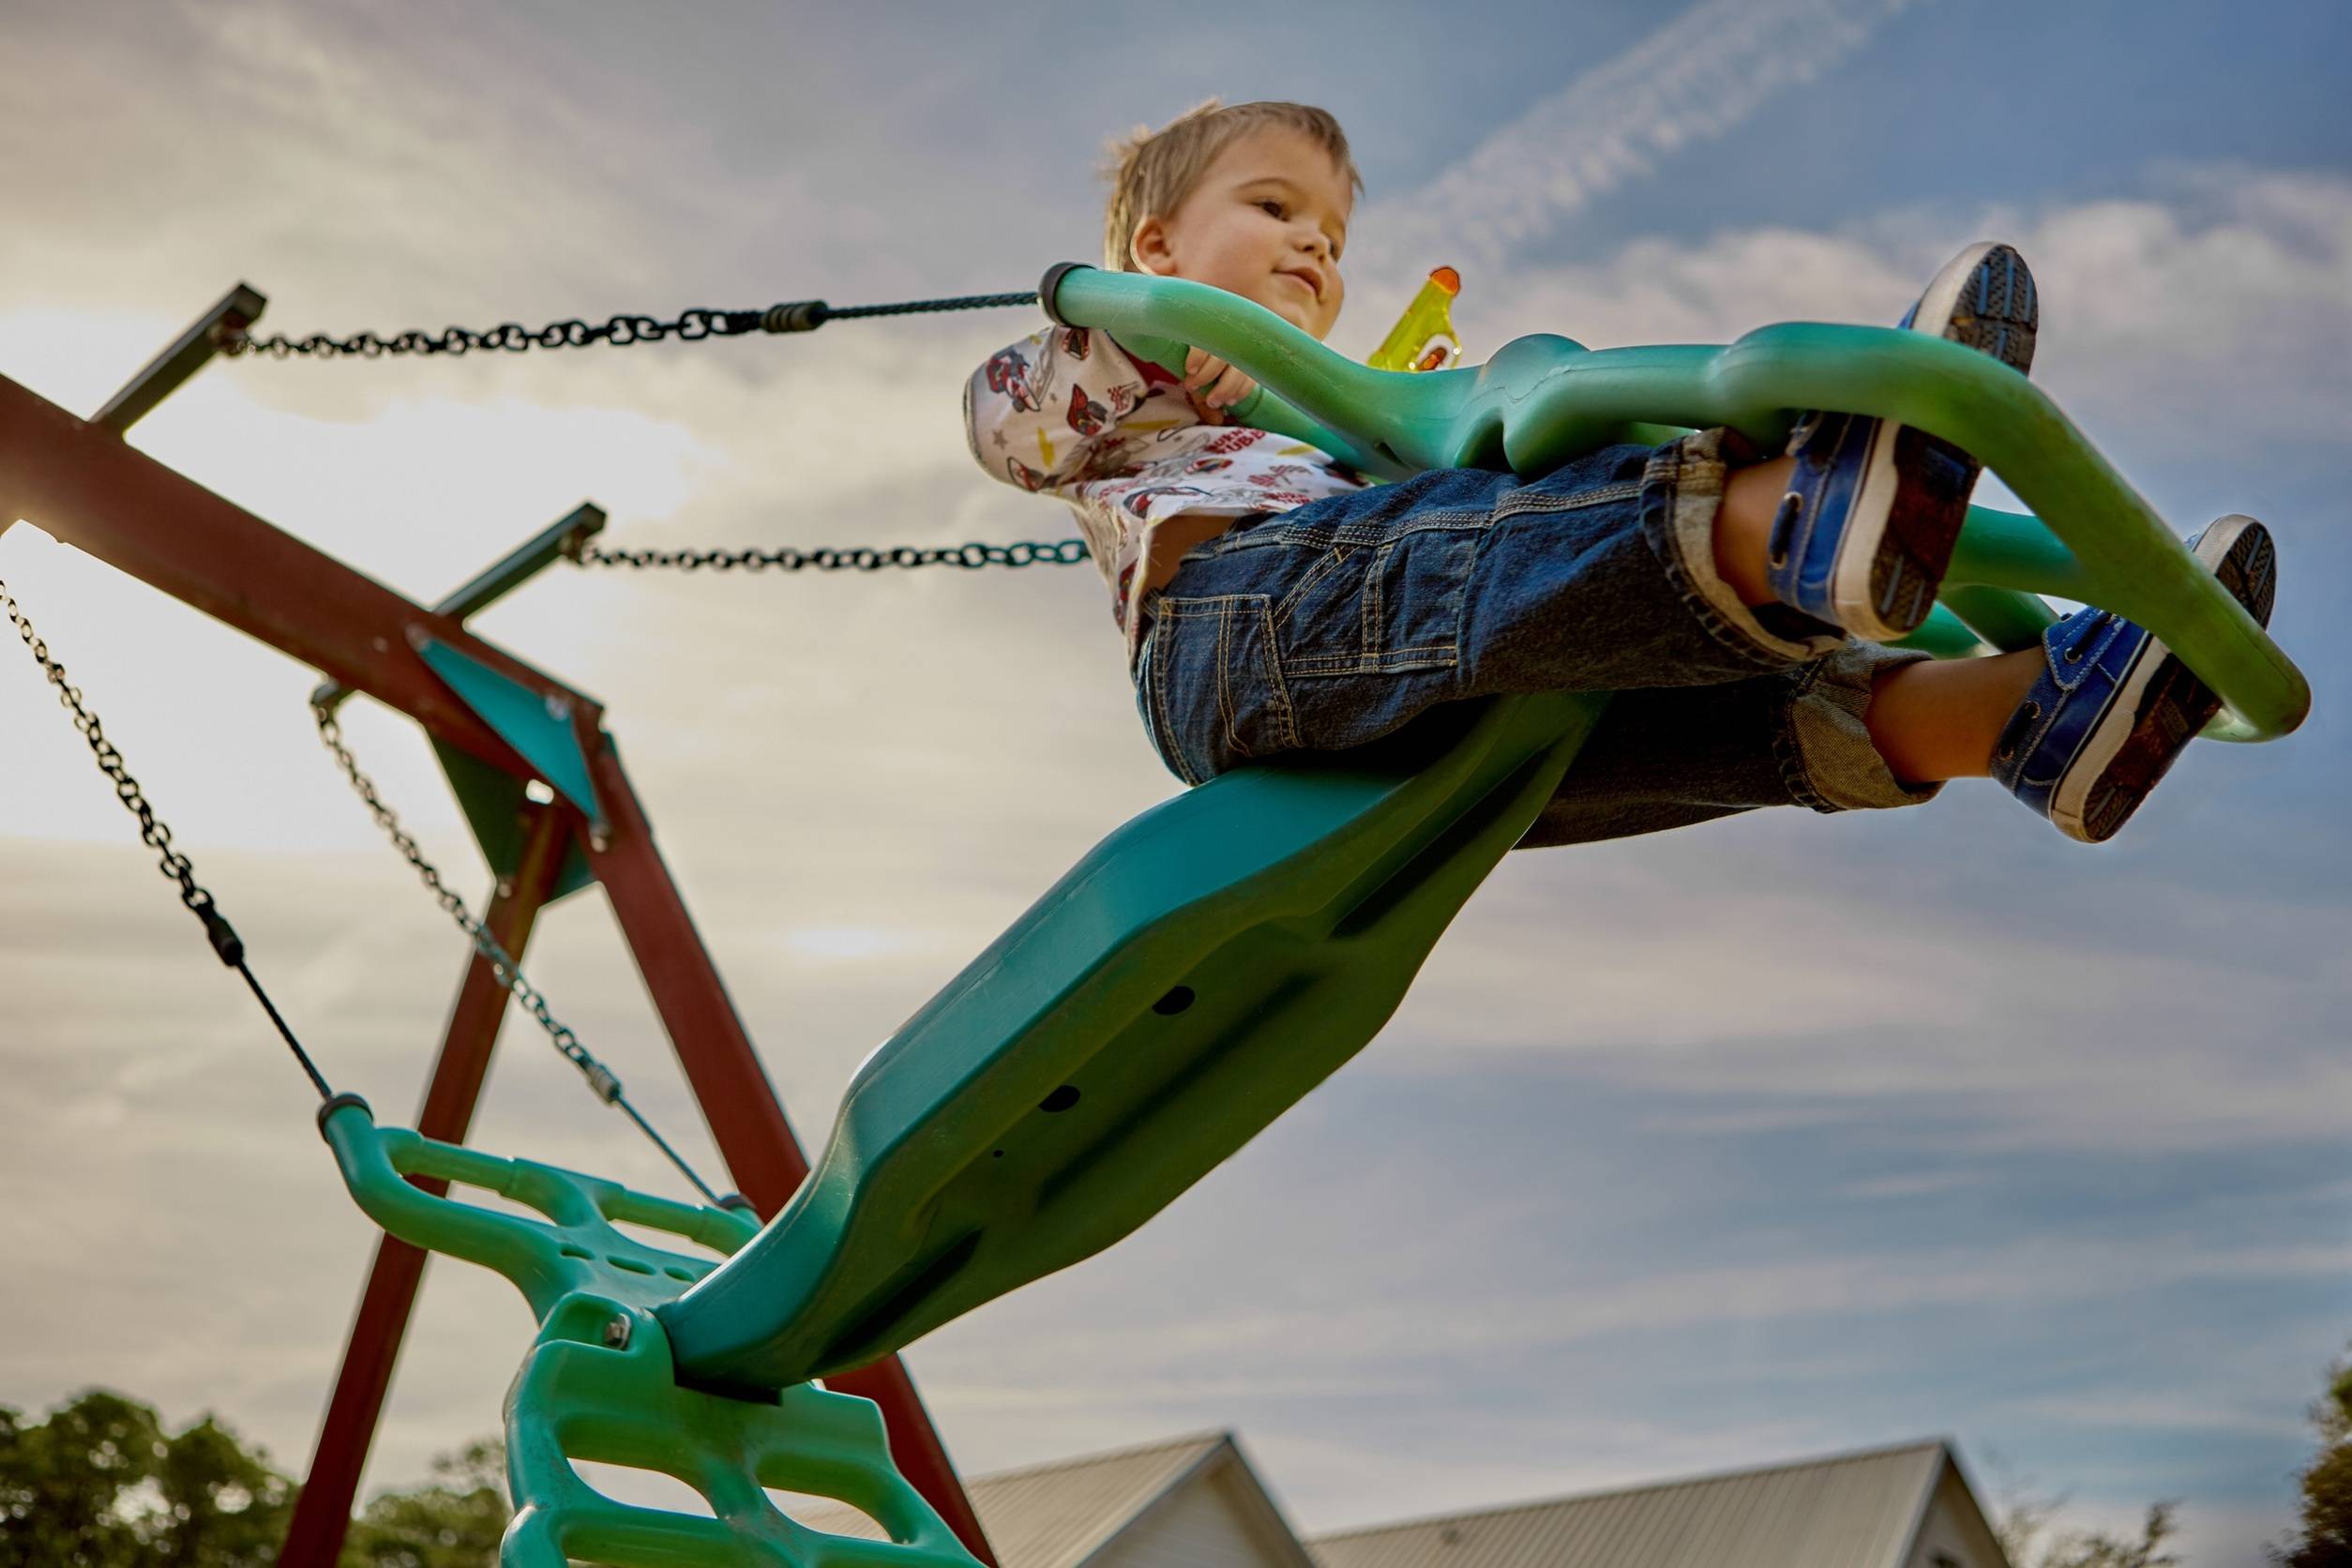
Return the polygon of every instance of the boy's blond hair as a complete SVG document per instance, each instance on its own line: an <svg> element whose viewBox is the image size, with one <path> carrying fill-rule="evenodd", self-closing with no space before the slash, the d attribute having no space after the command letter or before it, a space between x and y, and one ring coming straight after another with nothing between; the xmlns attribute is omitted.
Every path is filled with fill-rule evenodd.
<svg viewBox="0 0 2352 1568"><path fill-rule="evenodd" d="M1214 97L1154 131L1144 126L1112 143L1106 173L1114 186L1106 216L1105 254L1107 268L1138 271L1131 255L1134 233L1146 218L1172 216L1218 156L1236 140L1270 126L1291 129L1312 138L1328 152L1352 191L1362 191L1363 182L1337 120L1325 110L1292 102L1266 100L1226 106Z"/></svg>

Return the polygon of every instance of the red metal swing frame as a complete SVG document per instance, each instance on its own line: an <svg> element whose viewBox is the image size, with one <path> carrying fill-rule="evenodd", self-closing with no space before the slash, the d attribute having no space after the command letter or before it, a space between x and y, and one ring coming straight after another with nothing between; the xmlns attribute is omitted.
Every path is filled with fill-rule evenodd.
<svg viewBox="0 0 2352 1568"><path fill-rule="evenodd" d="M484 924L520 959L538 913L575 844L599 882L735 1185L766 1218L786 1204L809 1165L655 841L647 814L611 749L598 743L603 713L591 699L471 633L460 620L417 605L127 445L122 433L259 313L262 298L241 284L88 422L0 376L0 532L18 518L409 716L431 737L527 782L536 771L435 675L411 642L418 632L567 707L607 818L600 833L564 801L526 806L526 843L516 871L495 889ZM379 1244L279 1562L289 1568L333 1568L423 1272L423 1253L386 1236ZM895 1355L826 1382L881 1406L896 1464L984 1563L996 1560L905 1366ZM415 1123L425 1137L458 1143L465 1137L508 1000L485 957L471 956Z"/></svg>

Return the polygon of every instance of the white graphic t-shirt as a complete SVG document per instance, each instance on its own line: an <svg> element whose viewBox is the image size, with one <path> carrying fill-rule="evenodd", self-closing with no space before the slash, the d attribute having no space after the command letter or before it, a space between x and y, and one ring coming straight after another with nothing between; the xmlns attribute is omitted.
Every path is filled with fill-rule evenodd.
<svg viewBox="0 0 2352 1568"><path fill-rule="evenodd" d="M1114 619L1123 632L1131 669L1145 632L1142 597L1173 576L1184 552L1249 515L1287 510L1321 497L1362 489L1366 481L1315 446L1244 426L1203 424L1178 379L1157 365L1129 356L1106 331L1050 326L992 355L967 384L965 402L968 439L975 460L995 477L1027 490L1051 493L1073 506L1092 556L1111 589Z"/></svg>

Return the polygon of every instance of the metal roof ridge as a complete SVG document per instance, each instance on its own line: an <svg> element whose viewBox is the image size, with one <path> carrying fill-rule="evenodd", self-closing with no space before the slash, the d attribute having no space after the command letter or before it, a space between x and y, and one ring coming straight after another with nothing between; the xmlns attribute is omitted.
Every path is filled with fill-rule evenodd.
<svg viewBox="0 0 2352 1568"><path fill-rule="evenodd" d="M1234 1435L1229 1428L1204 1430L1172 1438L996 1470L968 1478L967 1485L993 1484L1028 1478L1058 1470L1077 1469L1138 1458L1149 1454L1201 1444L1211 1450L1220 1441L1231 1442Z"/></svg>
<svg viewBox="0 0 2352 1568"><path fill-rule="evenodd" d="M1950 1463L1953 1451L1948 1439L1934 1437L1846 1451L1755 1467L1727 1469L1626 1486L1564 1494L1548 1498L1420 1515L1402 1520L1319 1533L1304 1538L1311 1547L1387 1532L1525 1513L1573 1502L1583 1502L1721 1481L1761 1476L1818 1466L1880 1458L1909 1452L1940 1451Z"/></svg>

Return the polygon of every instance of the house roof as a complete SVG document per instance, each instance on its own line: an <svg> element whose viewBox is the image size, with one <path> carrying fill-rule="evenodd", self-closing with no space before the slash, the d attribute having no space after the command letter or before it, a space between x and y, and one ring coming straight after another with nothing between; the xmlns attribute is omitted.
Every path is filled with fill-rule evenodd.
<svg viewBox="0 0 2352 1568"><path fill-rule="evenodd" d="M1218 1431L972 1478L965 1487L999 1560L1009 1568L1076 1568L1187 1477L1232 1447L1229 1434ZM793 1516L815 1529L841 1535L881 1540L881 1528L859 1512L837 1505L793 1508Z"/></svg>
<svg viewBox="0 0 2352 1568"><path fill-rule="evenodd" d="M1848 1455L1333 1533L1307 1542L1320 1568L1560 1568L1563 1564L1606 1564L1610 1568L1688 1568L1734 1563L1743 1568L1900 1568L1952 1457L1944 1442L1931 1440Z"/></svg>
<svg viewBox="0 0 2352 1568"><path fill-rule="evenodd" d="M1553 1568L1587 1564L1619 1568L1897 1568L1907 1562L1940 1483L1951 1474L1967 1507L1974 1501L1945 1441L1930 1440L1887 1448L1330 1533L1305 1541L1297 1565L1319 1568ZM966 1490L1004 1568L1079 1568L1190 1482L1231 1463L1243 1472L1279 1536L1290 1531L1228 1432L1214 1432L980 1476ZM829 1533L880 1540L881 1529L864 1515L836 1503L793 1507L794 1517Z"/></svg>

